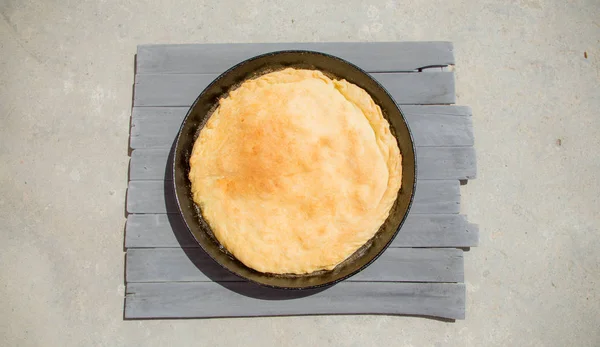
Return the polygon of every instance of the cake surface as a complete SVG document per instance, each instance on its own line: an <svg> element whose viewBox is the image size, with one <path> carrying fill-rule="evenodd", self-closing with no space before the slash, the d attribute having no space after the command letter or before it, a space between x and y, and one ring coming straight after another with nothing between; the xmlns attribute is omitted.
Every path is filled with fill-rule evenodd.
<svg viewBox="0 0 600 347"><path fill-rule="evenodd" d="M388 216L401 184L401 157L397 143L381 110L366 91L344 80L332 80L319 71L288 68L247 80L221 100L196 140L190 160L190 178L194 200L219 242L245 265L260 272L304 274L319 270L330 270L347 258L374 236Z"/></svg>

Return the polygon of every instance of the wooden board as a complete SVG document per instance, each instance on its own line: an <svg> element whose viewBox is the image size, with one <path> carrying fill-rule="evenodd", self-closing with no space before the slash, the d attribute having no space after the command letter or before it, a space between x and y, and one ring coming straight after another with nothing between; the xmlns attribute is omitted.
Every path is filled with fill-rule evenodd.
<svg viewBox="0 0 600 347"><path fill-rule="evenodd" d="M455 247L466 248L478 245L478 230L476 225L469 224L464 215L452 214L414 214L410 213L401 230L389 247ZM199 247L198 243L194 240L184 224L183 220L178 213L171 214L132 214L128 216L126 225L125 248L164 248L179 247L194 248Z"/></svg>
<svg viewBox="0 0 600 347"><path fill-rule="evenodd" d="M131 249L127 254L126 281L130 283L135 282L191 282L198 281L241 282L240 278L225 270L215 262L200 248L187 249L177 248L162 248L160 249ZM463 251L456 249L433 249L393 248L385 252L376 262L360 273L352 277L347 281L378 282L460 282L464 281L463 264Z"/></svg>
<svg viewBox="0 0 600 347"><path fill-rule="evenodd" d="M127 213L178 213L176 202L173 190L173 183L170 181L148 180L130 181L127 192ZM417 187L410 213L425 213L429 214L434 213L459 213L460 193L459 184L459 180L421 180L417 182Z"/></svg>
<svg viewBox="0 0 600 347"><path fill-rule="evenodd" d="M476 174L476 157L474 147L419 147L416 149L417 163L417 180L442 179L454 179L463 180L475 178Z"/></svg>
<svg viewBox="0 0 600 347"><path fill-rule="evenodd" d="M418 169L417 179L455 179L459 180L475 178L476 172L475 152L473 147L420 147L416 149ZM166 168L172 168L169 156L170 149L165 148L161 149L139 149L132 151L131 155L129 176L129 180L172 180L172 170Z"/></svg>
<svg viewBox="0 0 600 347"><path fill-rule="evenodd" d="M190 106L202 91L216 78L219 74L144 74L136 76L134 88L134 106ZM437 72L435 73L376 73L370 74L383 85L399 104L450 104L455 102L454 72Z"/></svg>
<svg viewBox="0 0 600 347"><path fill-rule="evenodd" d="M422 68L432 66L444 66L454 64L453 45L449 42L382 42L362 43L352 42L338 43L263 43L249 44L155 45L144 45L138 46L136 65L136 74L160 73L181 74L212 73L219 73L244 60L254 56L270 52L284 50L308 50L317 51L334 55L349 61L369 72L387 72L416 71Z"/></svg>
<svg viewBox="0 0 600 347"><path fill-rule="evenodd" d="M413 134L415 145L420 147L431 146L473 146L474 142L470 112L469 108L454 106L447 106L445 110L441 106L403 105L402 109ZM132 115L130 146L132 149L155 148L170 148L189 107L134 107ZM435 114L434 111L442 111Z"/></svg>
<svg viewBox="0 0 600 347"><path fill-rule="evenodd" d="M152 318L235 317L318 314L392 314L434 316L450 319L464 319L465 299L463 251L454 247L468 248L478 244L478 227L460 215L460 181L476 177L476 161L470 107L447 105L455 101L454 74L447 66L455 63L451 42L410 42L406 43L350 43L147 45L138 47L130 139L131 157L127 198L126 253L126 278L125 317L129 319ZM236 63L256 54L285 49L304 49L321 51L345 58L369 72L385 86L399 103L413 133L418 165L417 188L411 212L389 249L375 262L356 276L325 290L291 291L270 290L245 282L225 271L205 255L193 239L177 211L173 189L169 151L188 108L201 90L218 74Z"/></svg>
<svg viewBox="0 0 600 347"><path fill-rule="evenodd" d="M300 292L294 291L274 291L241 282L216 283L212 282L166 282L164 283L129 283L126 289L125 318L170 318L203 317L244 317L329 314L392 314L430 316L451 319L464 319L465 288L463 283L400 283L378 282L343 282L322 291L317 290Z"/></svg>

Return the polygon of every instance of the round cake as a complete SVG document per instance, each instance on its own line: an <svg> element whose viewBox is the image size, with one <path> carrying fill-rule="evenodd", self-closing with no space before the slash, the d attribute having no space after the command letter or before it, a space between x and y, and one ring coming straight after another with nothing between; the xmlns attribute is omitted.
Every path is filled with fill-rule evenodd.
<svg viewBox="0 0 600 347"><path fill-rule="evenodd" d="M190 160L190 180L194 199L219 242L239 260L249 267L261 272L281 274L302 274L332 269L351 255L375 235L388 216L401 184L401 157L398 145L380 108L366 91L345 80L333 80L319 71L288 68L245 81L221 100L196 140Z"/></svg>

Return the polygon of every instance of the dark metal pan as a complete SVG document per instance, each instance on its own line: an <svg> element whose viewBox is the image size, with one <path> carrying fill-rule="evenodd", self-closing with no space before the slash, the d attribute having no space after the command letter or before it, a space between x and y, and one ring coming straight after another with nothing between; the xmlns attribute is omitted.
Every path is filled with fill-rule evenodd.
<svg viewBox="0 0 600 347"><path fill-rule="evenodd" d="M321 53L308 51L281 51L258 56L242 62L223 73L208 86L198 97L189 110L182 124L175 143L173 168L175 192L179 209L187 226L194 237L207 254L224 268L244 279L267 287L286 289L304 289L320 287L334 284L360 272L376 259L392 241L401 227L410 209L416 185L416 161L412 135L401 111L393 99L384 88L364 71L352 64L339 58ZM230 90L245 80L269 71L281 69L287 67L317 69L334 78L346 80L359 86L368 92L381 108L392 129L393 134L397 139L402 156L402 186L389 216L373 239L361 248L349 258L331 271L321 271L304 275L278 275L258 272L246 266L229 253L219 244L192 198L189 178L189 159L195 140L221 97L225 96Z"/></svg>

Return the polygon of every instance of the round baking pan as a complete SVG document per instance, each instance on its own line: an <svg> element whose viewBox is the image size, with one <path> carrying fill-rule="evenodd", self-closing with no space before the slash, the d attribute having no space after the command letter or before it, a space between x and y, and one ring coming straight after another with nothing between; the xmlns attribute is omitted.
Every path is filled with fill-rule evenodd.
<svg viewBox="0 0 600 347"><path fill-rule="evenodd" d="M413 139L409 128L401 111L389 93L373 78L355 65L334 56L312 51L280 51L254 57L236 65L219 76L199 95L189 110L179 131L174 149L173 172L175 193L180 212L190 232L207 254L225 269L246 280L272 288L291 289L304 289L321 287L334 284L360 272L381 255L399 231L410 209L416 185L416 163ZM221 98L245 80L287 67L311 69L318 69L333 78L344 79L366 90L381 108L397 140L402 157L402 185L389 216L373 238L346 260L330 271L320 271L303 275L287 275L262 273L245 266L219 244L192 198L190 182L188 178L190 157L195 140Z"/></svg>

